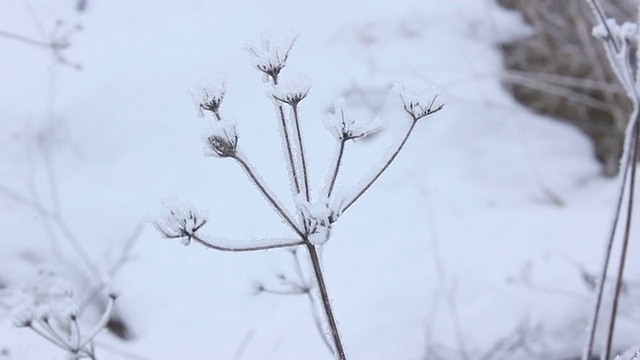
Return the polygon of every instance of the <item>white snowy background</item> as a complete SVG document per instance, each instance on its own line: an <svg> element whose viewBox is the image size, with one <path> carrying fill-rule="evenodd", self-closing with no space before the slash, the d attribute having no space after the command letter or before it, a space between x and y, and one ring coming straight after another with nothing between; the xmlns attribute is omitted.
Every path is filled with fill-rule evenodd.
<svg viewBox="0 0 640 360"><path fill-rule="evenodd" d="M83 266L52 222L10 196L17 194L51 208L58 202L61 215L98 267L106 272L118 259L139 222L144 226L127 262L111 282L119 292L117 311L133 333L133 340L123 341L106 332L98 336L98 359L331 359L315 327L307 298L300 296L253 295L255 281L277 286L277 274L293 275L292 256L285 250L238 254L214 252L198 246L182 247L178 241L164 239L146 222L167 198L185 199L209 211L211 219L203 230L211 235L238 238L291 235L234 161L203 157L201 133L208 120L198 118L186 91L198 80L225 73L229 86L222 113L237 120L240 146L275 193L291 208L290 193L273 104L243 45L268 33L277 41L293 31L300 35L281 77L291 79L303 72L313 81L310 96L302 102L301 116L315 192L324 184L335 149L334 139L322 123L335 98L345 96L351 110L366 116L378 116L387 124L381 136L348 144L337 191L347 192L384 157L409 121L389 86L396 81L417 90L438 86L446 99L445 110L420 122L401 155L370 191L341 218L322 254L328 285L349 359L565 359L578 356L584 338L591 295L582 275L598 272L615 200L616 182L602 177L589 140L573 127L534 114L516 103L500 83L502 68L499 43L529 33L518 15L504 10L488 0L414 1L314 1L271 0L207 1L88 1L87 12L76 13L74 1L0 0L0 30L46 41L53 34L57 19L65 20L61 32L80 23L84 29L70 37L71 47L61 53L84 68L80 72L54 61L49 50L0 37L0 254L0 283L5 291L22 288L41 264L57 265L48 228L52 228L62 251ZM11 323L10 306L0 298L0 359L61 359L62 352L26 329L16 329ZM616 349L638 342L640 315L637 287L639 243L631 244L627 275L631 283L622 305ZM491 356L486 355L500 342L517 341L524 332L520 348ZM87 325L97 321L98 311L86 312Z"/></svg>

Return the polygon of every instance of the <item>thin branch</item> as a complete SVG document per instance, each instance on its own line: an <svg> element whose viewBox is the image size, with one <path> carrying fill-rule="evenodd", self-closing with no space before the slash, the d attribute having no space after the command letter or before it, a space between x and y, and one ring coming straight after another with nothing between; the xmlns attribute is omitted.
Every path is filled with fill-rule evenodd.
<svg viewBox="0 0 640 360"><path fill-rule="evenodd" d="M308 203L310 200L310 194L308 178L308 172L306 163L306 159L302 137L300 128L299 119L298 105L292 105L294 121L298 144L299 156L301 160L302 168L303 188L304 186L305 198Z"/></svg>
<svg viewBox="0 0 640 360"><path fill-rule="evenodd" d="M79 348L84 348L87 344L91 342L96 335L106 326L110 319L115 301L116 297L113 295L109 295L109 301L105 310L100 320L96 325L94 329L82 344Z"/></svg>
<svg viewBox="0 0 640 360"><path fill-rule="evenodd" d="M293 219L279 203L257 176L256 174L247 161L239 154L235 154L232 158L236 160L242 167L248 175L252 181L260 191L266 198L280 216L294 232L298 235L303 239L307 237L298 227L293 220Z"/></svg>
<svg viewBox="0 0 640 360"><path fill-rule="evenodd" d="M604 259L599 277L596 298L594 303L594 307L589 326L589 333L586 345L583 351L582 360L590 360L593 348L598 321L604 292L604 288L613 245L620 216L627 183L628 173L630 166L630 159L627 159L627 163L623 164L620 187L617 199L613 218L605 251Z"/></svg>
<svg viewBox="0 0 640 360"><path fill-rule="evenodd" d="M342 159L346 142L347 141L344 137L339 140L337 155L335 163L333 169L330 182L328 188L326 192L329 199L334 189L335 183L342 163Z"/></svg>
<svg viewBox="0 0 640 360"><path fill-rule="evenodd" d="M294 183L295 190L296 194L300 193L301 187L295 162L292 148L291 139L286 121L282 104L278 103L278 111L280 122L280 127L283 132L285 139L285 146L287 154L287 159L291 176ZM274 86L278 84L278 76L273 76L269 78L271 78L273 82Z"/></svg>
<svg viewBox="0 0 640 360"><path fill-rule="evenodd" d="M636 125L634 128L634 137L632 140L631 169L629 191L629 195L627 205L625 229L618 270L613 303L610 316L607 339L603 353L606 359L610 358L611 350L619 300L622 287L624 270L627 256L628 245L631 231L635 188L635 181L636 171L639 154L640 126Z"/></svg>
<svg viewBox="0 0 640 360"><path fill-rule="evenodd" d="M335 349L335 355L338 360L346 360L346 355L339 332L336 319L332 308L326 284L324 279L324 275L322 270L318 253L314 245L307 241L305 241L305 245L309 253L322 304L323 308Z"/></svg>
<svg viewBox="0 0 640 360"><path fill-rule="evenodd" d="M231 252L248 252L292 247L302 245L305 243L299 240L287 239L268 239L271 240L276 241L276 243L265 245L259 245L259 246L247 244L242 244L242 241L238 241L239 244L236 246L225 246L217 245L211 242L211 240L206 240L199 236L194 234L191 238L198 243L208 248L220 251Z"/></svg>
<svg viewBox="0 0 640 360"><path fill-rule="evenodd" d="M25 37L21 35L11 33L3 31L0 30L0 37L3 37L9 39L14 40L25 43L26 44L51 49L53 48L53 44L51 43L40 41Z"/></svg>
<svg viewBox="0 0 640 360"><path fill-rule="evenodd" d="M402 140L398 146L384 164L366 184L353 198L348 201L342 210L343 213L356 202L373 184L386 170L396 158L406 143L414 128L418 121L413 120L410 126Z"/></svg>

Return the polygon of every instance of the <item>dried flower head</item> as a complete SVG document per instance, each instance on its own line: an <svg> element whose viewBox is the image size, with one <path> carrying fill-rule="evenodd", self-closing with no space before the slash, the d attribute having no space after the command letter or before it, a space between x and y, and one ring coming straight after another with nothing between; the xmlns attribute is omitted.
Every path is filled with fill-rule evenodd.
<svg viewBox="0 0 640 360"><path fill-rule="evenodd" d="M188 92L192 98L198 114L198 117L204 117L206 111L210 112L216 120L220 121L221 119L219 112L220 105L224 99L226 92L226 79L222 76L218 76L218 78L213 81L200 80L195 86L191 88Z"/></svg>
<svg viewBox="0 0 640 360"><path fill-rule="evenodd" d="M300 206L308 233L308 238L310 242L316 245L323 245L329 240L331 233L332 225L337 219L339 215L330 205L329 199L325 198L313 203L307 202L300 198Z"/></svg>
<svg viewBox="0 0 640 360"><path fill-rule="evenodd" d="M280 83L274 86L272 95L276 100L290 105L294 107L298 105L304 98L306 98L310 90L311 82L305 75L301 75L294 80Z"/></svg>
<svg viewBox="0 0 640 360"><path fill-rule="evenodd" d="M297 39L297 35L291 33L284 41L277 43L271 41L268 34L264 34L261 40L261 43L259 47L249 41L245 46L245 48L249 53L252 58L252 62L257 69L265 74L265 82L270 78L274 84L277 83L278 76L281 71L286 65L289 54Z"/></svg>
<svg viewBox="0 0 640 360"><path fill-rule="evenodd" d="M325 125L327 128L338 140L343 141L353 140L365 137L381 130L383 126L381 121L378 117L368 121L359 118L355 118L347 115L345 111L345 98L338 98L334 104L334 113L325 119Z"/></svg>
<svg viewBox="0 0 640 360"><path fill-rule="evenodd" d="M412 118L415 122L444 108L444 103L442 97L437 89L433 88L426 92L421 94L417 94L409 91L398 84L394 84L393 90L398 93L403 103L404 109Z"/></svg>
<svg viewBox="0 0 640 360"><path fill-rule="evenodd" d="M221 121L214 127L205 131L204 139L205 143L205 154L207 155L221 157L234 157L237 152L238 135L237 134L235 123L228 121Z"/></svg>
<svg viewBox="0 0 640 360"><path fill-rule="evenodd" d="M163 212L152 221L156 228L165 238L178 239L182 240L183 245L189 245L193 237L197 232L201 228L208 222L208 214L204 211L196 209L191 203L184 201L168 200L163 203Z"/></svg>

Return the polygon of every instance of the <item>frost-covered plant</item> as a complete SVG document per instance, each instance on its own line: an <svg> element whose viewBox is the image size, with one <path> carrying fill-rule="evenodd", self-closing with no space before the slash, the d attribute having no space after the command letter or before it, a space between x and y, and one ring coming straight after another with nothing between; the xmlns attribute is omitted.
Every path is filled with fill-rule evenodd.
<svg viewBox="0 0 640 360"><path fill-rule="evenodd" d="M589 326L587 339L581 360L589 360L592 354L597 326L600 315L605 282L610 261L614 241L622 208L626 208L626 217L624 227L624 231L613 293L613 300L606 332L606 337L600 359L609 360L611 353L619 300L623 285L623 277L632 222L635 181L637 164L640 159L640 126L638 120L640 108L640 98L638 90L640 86L640 72L638 68L640 61L640 50L639 43L640 35L638 24L626 22L620 26L615 19L607 18L599 0L586 0L595 15L597 23L593 30L593 36L601 40L611 67L632 104L632 112L626 127L623 148L623 152L620 162L621 170L621 181L616 208L609 238L606 247L604 259L600 273L597 293ZM634 47L638 50L633 57L631 51ZM628 196L624 196L628 187Z"/></svg>
<svg viewBox="0 0 640 360"><path fill-rule="evenodd" d="M288 282L296 293L305 293L313 297L309 291L312 285L317 291L330 337L327 342L336 359L347 359L331 304L319 255L319 249L330 240L333 225L372 185L384 172L398 155L420 120L441 110L444 104L437 92L433 91L422 94L414 94L399 85L394 87L401 100L409 123L400 143L392 148L380 168L376 169L368 178L341 198L335 198L333 194L338 174L343 164L342 159L346 144L369 135L381 129L380 120L366 121L352 117L345 111L344 100L337 100L333 114L325 124L337 140L337 155L328 175L329 180L317 197L311 198L308 176L308 169L303 138L300 128L299 104L309 95L310 81L302 76L290 82L280 82L280 74L285 67L296 38L292 37L280 43L275 43L265 38L259 46L252 44L246 46L256 69L263 73L263 81L270 85L270 93L276 107L283 145L296 208L294 212L289 211L263 181L242 151L235 123L221 115L220 108L226 94L226 83L223 77L214 82L201 82L191 92L199 116L211 115L213 129L204 134L206 152L217 157L232 159L238 164L280 217L294 233L291 238L273 238L239 241L210 237L202 233L202 228L209 220L206 214L187 203L166 203L164 212L154 221L154 225L165 238L180 239L185 246L193 242L216 250L237 252L264 250L278 248L291 248L294 257L298 248L305 249L309 256L315 283L311 285ZM285 107L289 110L289 116L285 116ZM257 291L265 291L264 287L260 286ZM302 272L298 266L299 274L302 278Z"/></svg>
<svg viewBox="0 0 640 360"><path fill-rule="evenodd" d="M94 339L107 324L111 316L117 295L111 291L105 294L108 300L106 308L99 321L90 330L86 331L81 327L79 304L74 297L74 290L70 283L55 269L40 269L21 291L12 291L7 294L13 304L12 309L13 322L16 327L29 329L56 346L65 351L68 359L97 359L95 352Z"/></svg>

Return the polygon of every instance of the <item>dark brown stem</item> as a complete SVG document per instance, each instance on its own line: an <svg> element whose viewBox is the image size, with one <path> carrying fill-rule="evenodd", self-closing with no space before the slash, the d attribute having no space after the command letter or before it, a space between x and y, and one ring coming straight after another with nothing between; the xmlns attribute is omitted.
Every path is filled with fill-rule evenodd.
<svg viewBox="0 0 640 360"><path fill-rule="evenodd" d="M604 352L606 360L610 358L611 350L619 300L622 287L624 270L627 254L628 245L631 231L634 199L635 177L638 159L638 154L640 131L640 127L637 121L633 130L634 134L632 138L631 147L632 153L630 157L631 165L631 171L629 189L629 196L627 204L627 216L625 224L625 229L617 274L616 284L608 331L608 335Z"/></svg>
<svg viewBox="0 0 640 360"><path fill-rule="evenodd" d="M307 241L305 241L305 245L308 251L313 268L316 281L322 304L323 309L329 328L334 347L334 353L337 360L345 360L347 359L339 332L337 323L330 301L318 253L314 245Z"/></svg>

